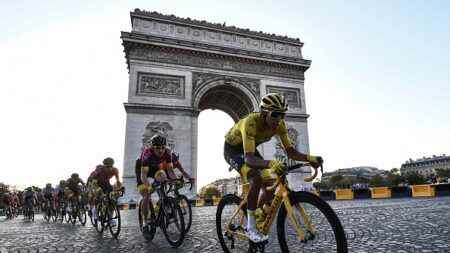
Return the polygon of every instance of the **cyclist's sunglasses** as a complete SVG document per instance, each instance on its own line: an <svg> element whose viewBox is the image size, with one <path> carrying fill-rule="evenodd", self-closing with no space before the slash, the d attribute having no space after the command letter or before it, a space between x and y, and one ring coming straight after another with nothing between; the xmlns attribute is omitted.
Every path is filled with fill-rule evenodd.
<svg viewBox="0 0 450 253"><path fill-rule="evenodd" d="M286 115L286 113L284 112L279 112L266 110L262 110L266 112L267 112L269 116L273 118L277 118L281 117L281 119L285 119Z"/></svg>
<svg viewBox="0 0 450 253"><path fill-rule="evenodd" d="M155 149L160 150L164 150L165 148L165 146L154 146Z"/></svg>

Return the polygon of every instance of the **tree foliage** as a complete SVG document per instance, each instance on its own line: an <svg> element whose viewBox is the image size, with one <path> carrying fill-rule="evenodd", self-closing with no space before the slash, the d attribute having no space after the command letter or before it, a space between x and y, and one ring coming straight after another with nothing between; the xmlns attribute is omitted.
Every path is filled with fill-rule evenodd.
<svg viewBox="0 0 450 253"><path fill-rule="evenodd" d="M379 174L372 176L372 178L370 180L370 185L373 187L378 187L385 186L385 181L383 177L380 175Z"/></svg>
<svg viewBox="0 0 450 253"><path fill-rule="evenodd" d="M205 188L203 192L201 192L200 196L205 199L210 199L214 197L221 197L221 194L218 188L214 186L210 186L206 188Z"/></svg>
<svg viewBox="0 0 450 253"><path fill-rule="evenodd" d="M442 178L450 178L450 169L436 169L436 176Z"/></svg>
<svg viewBox="0 0 450 253"><path fill-rule="evenodd" d="M386 185L390 187L397 186L398 186L402 183L406 183L406 179L400 174L400 170L397 168L392 168L388 173L388 175L386 179Z"/></svg>
<svg viewBox="0 0 450 253"><path fill-rule="evenodd" d="M415 185L422 184L426 183L426 182L425 178L421 175L417 173L407 173L405 177L406 178L406 182L410 185Z"/></svg>

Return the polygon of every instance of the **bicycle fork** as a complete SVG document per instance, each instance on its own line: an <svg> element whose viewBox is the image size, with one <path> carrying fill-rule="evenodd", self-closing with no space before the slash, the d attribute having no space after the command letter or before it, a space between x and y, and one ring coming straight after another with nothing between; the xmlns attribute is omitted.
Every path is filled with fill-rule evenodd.
<svg viewBox="0 0 450 253"><path fill-rule="evenodd" d="M299 234L300 240L301 242L305 242L312 239L316 236L316 233L308 216L306 212L299 202L293 206L299 211L301 215L303 220L307 226L307 229L310 234L309 238L307 239L306 239L301 227L299 221L296 216L295 216L293 207L290 202L287 192L283 193L284 202L287 212L287 213L293 222L297 231L298 236Z"/></svg>

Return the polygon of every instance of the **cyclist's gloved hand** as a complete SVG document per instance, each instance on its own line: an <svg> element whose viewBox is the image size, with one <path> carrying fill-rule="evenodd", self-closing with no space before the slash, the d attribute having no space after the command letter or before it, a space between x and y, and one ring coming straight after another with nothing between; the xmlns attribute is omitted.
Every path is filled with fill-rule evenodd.
<svg viewBox="0 0 450 253"><path fill-rule="evenodd" d="M323 158L321 156L317 156L307 155L307 161L310 162L313 167L316 168L322 165L323 163Z"/></svg>
<svg viewBox="0 0 450 253"><path fill-rule="evenodd" d="M279 175L287 174L287 170L284 164L281 162L277 160L271 160L269 164L269 166L271 170L272 173Z"/></svg>

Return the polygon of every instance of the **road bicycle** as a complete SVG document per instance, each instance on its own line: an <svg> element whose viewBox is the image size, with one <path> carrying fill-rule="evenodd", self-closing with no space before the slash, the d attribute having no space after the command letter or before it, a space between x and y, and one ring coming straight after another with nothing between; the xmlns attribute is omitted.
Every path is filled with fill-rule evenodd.
<svg viewBox="0 0 450 253"><path fill-rule="evenodd" d="M56 221L57 217L57 215L54 204L54 201L46 198L44 201L43 209L44 219L48 222L51 220Z"/></svg>
<svg viewBox="0 0 450 253"><path fill-rule="evenodd" d="M98 233L102 234L105 229L108 228L112 236L116 239L119 235L121 230L121 219L119 207L116 198L116 193L118 193L117 198L123 196L125 189L124 187L120 187L122 188L115 189L102 194L99 201L95 205L99 213L98 215L98 219L94 220L94 226Z"/></svg>
<svg viewBox="0 0 450 253"><path fill-rule="evenodd" d="M69 215L69 213L66 214L67 219L68 217L68 222L73 224L74 225L78 219L82 226L84 226L86 223L87 219L86 215L86 211L85 206L81 200L81 194L80 192L80 196L76 197L75 199L71 201L72 211Z"/></svg>
<svg viewBox="0 0 450 253"><path fill-rule="evenodd" d="M180 183L178 186L177 183L173 189L175 201L176 200L180 206L183 215L185 227L185 233L188 233L192 224L192 208L189 200L185 195L181 194L177 191L187 184L191 184L190 185L189 191L192 190L194 184L190 180L189 182L185 182L183 177L180 177L179 181Z"/></svg>
<svg viewBox="0 0 450 253"><path fill-rule="evenodd" d="M30 199L26 201L24 211L24 219L27 219L31 221L34 221L34 210L33 199Z"/></svg>
<svg viewBox="0 0 450 253"><path fill-rule="evenodd" d="M179 247L183 243L185 232L185 226L183 214L179 204L174 198L166 194L171 191L173 183L179 179L172 179L168 191L166 186L169 181L161 182L156 181L152 183L152 189L155 189L158 194L159 198L154 209L151 199L148 206L149 214L144 224L142 213L143 200L141 199L138 212L139 220L139 226L142 232L144 226L148 226L149 236L144 238L148 241L152 240L156 231L156 227L160 227L163 231L164 235L169 244L175 247Z"/></svg>
<svg viewBox="0 0 450 253"><path fill-rule="evenodd" d="M289 188L289 184L286 175L277 176L275 183L271 186L265 189L269 191L275 191L274 197L266 213L262 222L257 225L263 235L268 235L272 224L277 215L277 232L278 242L282 252L335 252L344 253L348 252L346 238L344 230L338 217L332 208L326 202L316 195L312 193L304 191L293 191ZM243 184L244 197L243 199L234 194L225 195L220 201L217 208L216 217L216 222L217 232L222 249L226 252L264 252L267 241L260 243L254 243L249 240L246 235L247 217L247 198L249 183ZM288 171L310 165L308 164L297 164L288 167ZM308 182L312 181L318 174L318 169L314 169L314 175L304 180Z"/></svg>

